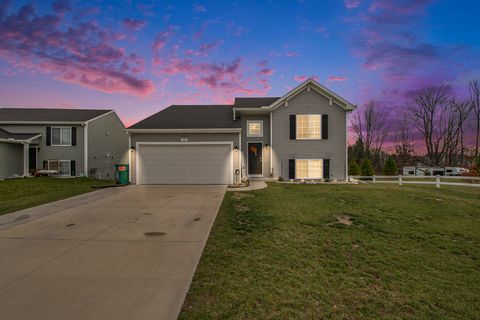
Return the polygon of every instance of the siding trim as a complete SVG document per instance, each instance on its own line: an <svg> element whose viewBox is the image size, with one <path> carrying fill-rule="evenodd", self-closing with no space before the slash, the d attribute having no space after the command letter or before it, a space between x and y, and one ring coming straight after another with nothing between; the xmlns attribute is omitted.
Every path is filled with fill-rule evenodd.
<svg viewBox="0 0 480 320"><path fill-rule="evenodd" d="M139 176L140 176L138 155L139 151L139 147L142 145L230 145L231 149L233 149L233 141L224 141L192 142L159 142L141 141L137 141L136 144L136 184L139 185ZM230 184L233 184L233 174L234 176L233 167L233 155L230 151L230 169L231 173L230 178Z"/></svg>
<svg viewBox="0 0 480 320"><path fill-rule="evenodd" d="M182 129L180 128L178 129L126 129L127 132L132 133L235 133L240 132L243 130L240 128L202 128L196 129L190 128L186 128Z"/></svg>

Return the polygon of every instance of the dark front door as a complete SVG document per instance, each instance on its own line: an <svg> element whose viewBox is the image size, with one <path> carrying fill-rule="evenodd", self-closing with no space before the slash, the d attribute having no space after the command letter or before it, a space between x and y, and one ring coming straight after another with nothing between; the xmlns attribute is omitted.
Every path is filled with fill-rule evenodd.
<svg viewBox="0 0 480 320"><path fill-rule="evenodd" d="M38 169L37 168L37 149L35 148L29 148L29 171Z"/></svg>
<svg viewBox="0 0 480 320"><path fill-rule="evenodd" d="M248 174L251 175L261 175L262 173L262 143L249 143L247 144L248 148Z"/></svg>

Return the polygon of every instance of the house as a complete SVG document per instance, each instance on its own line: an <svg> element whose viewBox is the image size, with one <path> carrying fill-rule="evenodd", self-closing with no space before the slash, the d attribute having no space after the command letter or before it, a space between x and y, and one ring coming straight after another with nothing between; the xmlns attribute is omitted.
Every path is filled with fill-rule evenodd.
<svg viewBox="0 0 480 320"><path fill-rule="evenodd" d="M274 178L315 180L313 179L342 180L348 176L347 167L347 114L356 108L355 106L311 78L281 97L243 98L236 98L233 105L173 105L129 127L127 131L130 135L130 151L129 155L131 182L139 184L230 184L238 182L244 178Z"/></svg>
<svg viewBox="0 0 480 320"><path fill-rule="evenodd" d="M5 178L17 176L27 176L38 169L57 170L61 176L83 176L87 175L105 179L113 178L115 169L113 164L127 160L128 140L124 125L113 110L65 109L0 108L0 178Z"/></svg>

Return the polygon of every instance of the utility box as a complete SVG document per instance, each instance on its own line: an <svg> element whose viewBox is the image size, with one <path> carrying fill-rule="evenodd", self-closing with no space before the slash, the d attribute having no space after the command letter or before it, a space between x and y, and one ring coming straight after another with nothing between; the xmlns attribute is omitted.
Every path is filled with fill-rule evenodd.
<svg viewBox="0 0 480 320"><path fill-rule="evenodd" d="M127 164L115 164L115 173L116 181L120 184L128 184L129 182L129 165Z"/></svg>

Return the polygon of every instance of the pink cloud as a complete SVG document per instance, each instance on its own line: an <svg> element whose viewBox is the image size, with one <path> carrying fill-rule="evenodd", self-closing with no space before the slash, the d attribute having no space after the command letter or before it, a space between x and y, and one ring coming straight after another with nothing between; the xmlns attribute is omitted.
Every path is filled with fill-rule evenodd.
<svg viewBox="0 0 480 320"><path fill-rule="evenodd" d="M347 9L350 10L355 9L359 7L361 2L359 1L361 0L344 0L344 4Z"/></svg>
<svg viewBox="0 0 480 320"><path fill-rule="evenodd" d="M259 75L260 74L264 76L269 76L274 74L276 70L277 69L268 68L264 68L259 71Z"/></svg>
<svg viewBox="0 0 480 320"><path fill-rule="evenodd" d="M138 78L132 74L141 72L144 59L132 54L127 54L123 48L114 45L113 41L119 38L122 34L111 32L92 22L81 22L66 29L62 28L63 14L38 16L33 5L25 5L15 14L6 15L4 10L0 10L0 29L2 33L0 40L0 58L19 69L25 69L45 74L66 82L78 84L97 90L110 93L124 93L133 95L144 96L154 92L154 87L151 81ZM58 6L57 10L67 10Z"/></svg>
<svg viewBox="0 0 480 320"><path fill-rule="evenodd" d="M162 31L157 33L152 44L152 48L157 51L162 50L168 41L169 41L173 34L176 28L175 26L170 26L166 29L168 30Z"/></svg>
<svg viewBox="0 0 480 320"><path fill-rule="evenodd" d="M122 22L123 26L129 29L135 30L139 30L146 26L147 22L143 20L131 19L124 19Z"/></svg>
<svg viewBox="0 0 480 320"><path fill-rule="evenodd" d="M287 52L285 56L288 57L294 57L298 56L298 53L297 53L293 51L288 51L290 52Z"/></svg>
<svg viewBox="0 0 480 320"><path fill-rule="evenodd" d="M209 55L212 52L217 50L219 46L223 43L223 40L222 40L214 42L201 44L198 50L196 50L190 49L185 52L188 56L200 56L205 57Z"/></svg>
<svg viewBox="0 0 480 320"><path fill-rule="evenodd" d="M295 75L294 78L295 81L300 82L306 81L308 79L313 79L317 81L318 81L318 77L316 76L297 75Z"/></svg>
<svg viewBox="0 0 480 320"><path fill-rule="evenodd" d="M332 82L341 82L347 80L347 78L342 76L329 76L327 80L327 81Z"/></svg>

